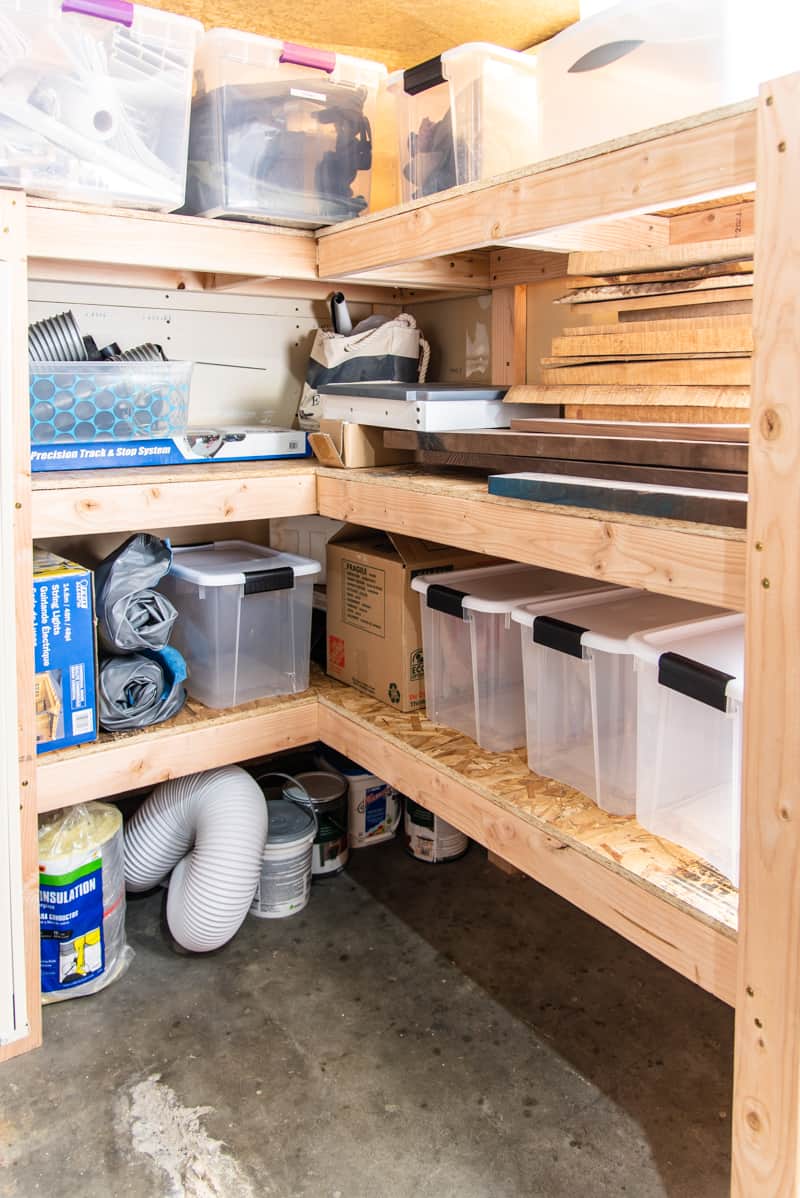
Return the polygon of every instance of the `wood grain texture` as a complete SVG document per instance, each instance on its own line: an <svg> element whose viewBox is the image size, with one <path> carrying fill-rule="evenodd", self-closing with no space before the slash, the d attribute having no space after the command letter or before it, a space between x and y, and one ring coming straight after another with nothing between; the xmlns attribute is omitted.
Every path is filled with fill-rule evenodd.
<svg viewBox="0 0 800 1198"><path fill-rule="evenodd" d="M711 992L730 1002L735 968L735 892L718 874L680 849L643 832L635 820L609 816L577 792L529 772L523 751L489 755L461 734L430 724L423 714L403 715L346 687L320 694L319 737L417 800L487 848Z"/></svg>
<svg viewBox="0 0 800 1198"><path fill-rule="evenodd" d="M46 473L34 475L33 508L33 535L38 538L120 531L135 528L160 528L261 519L273 516L303 515L316 513L315 465L311 459L296 461L198 464L175 467L138 468Z"/></svg>
<svg viewBox="0 0 800 1198"><path fill-rule="evenodd" d="M711 387L749 387L751 372L750 357L734 358L706 358L679 360L645 361L567 366L541 370L544 384L575 384L621 386L678 387L694 386Z"/></svg>
<svg viewBox="0 0 800 1198"><path fill-rule="evenodd" d="M750 316L752 312L752 299L738 299L734 300L718 299L712 302L676 303L672 306L655 306L651 308L631 307L620 306L618 316L619 322L647 322L659 319L688 319L695 320L699 318L720 316L721 319L736 315ZM695 301L708 297L695 297Z"/></svg>
<svg viewBox="0 0 800 1198"><path fill-rule="evenodd" d="M731 292L747 289L752 286L753 278L752 274L732 274L713 278L685 279L672 281L613 284L597 284L572 290L558 302L574 304L603 302L688 294L699 294L721 290L728 292L727 299L733 298Z"/></svg>
<svg viewBox="0 0 800 1198"><path fill-rule="evenodd" d="M613 323L569 326L564 328L562 336L579 338L588 336L597 337L607 336L637 338L650 333L670 333L685 334L688 328L682 318L648 318L629 324L624 324L617 321ZM700 332L720 330L752 333L752 319L747 315L712 315L693 318L691 329Z"/></svg>
<svg viewBox="0 0 800 1198"><path fill-rule="evenodd" d="M573 509L521 504L487 495L485 482L455 477L444 478L411 469L370 470L368 478L358 471L318 470L319 512L334 518L419 537L495 556L544 566L572 573L741 610L744 602L744 539L741 531L665 522L654 528L647 519L635 516L589 517Z"/></svg>
<svg viewBox="0 0 800 1198"><path fill-rule="evenodd" d="M545 418L521 418L512 420L510 429L530 433L607 437L673 441L680 440L703 442L748 444L749 428L736 425L719 424L703 426L650 422L646 424L620 421L594 421Z"/></svg>
<svg viewBox="0 0 800 1198"><path fill-rule="evenodd" d="M702 470L620 464L616 463L535 458L489 453L459 453L451 451L420 450L414 453L413 460L421 466L480 472L484 475L518 473L534 468L538 472L556 476L573 475L578 471L584 477L602 480L685 487L700 487L712 490L745 493L747 489L747 474L732 472L711 472Z"/></svg>
<svg viewBox="0 0 800 1198"><path fill-rule="evenodd" d="M580 420L612 420L617 419L635 422L650 422L655 417L662 422L705 424L737 423L748 429L750 420L749 407L739 408L678 405L674 406L660 405L656 408L649 405L640 405L566 404L563 409L565 418Z"/></svg>
<svg viewBox="0 0 800 1198"><path fill-rule="evenodd" d="M642 356L670 354L736 353L751 353L753 340L750 324L735 323L721 326L699 327L699 322L662 322L672 327L664 331L653 327L656 322L646 322L646 331L639 325L621 326L617 334L604 331L600 335L582 332L574 336L574 330L552 341L552 353L554 357L591 356L597 354L606 357L611 355Z"/></svg>
<svg viewBox="0 0 800 1198"><path fill-rule="evenodd" d="M492 288L526 284L557 278L562 278L566 275L567 255L558 253L519 249L508 247L490 251L490 284Z"/></svg>
<svg viewBox="0 0 800 1198"><path fill-rule="evenodd" d="M723 205L719 207L670 216L670 242L677 245L720 238L752 237L755 225L754 220L755 205L752 199L747 202Z"/></svg>
<svg viewBox="0 0 800 1198"><path fill-rule="evenodd" d="M666 270L686 266L712 264L751 257L755 248L752 235L697 243L673 244L648 250L586 252L569 254L568 274L594 276L629 272L633 273Z"/></svg>
<svg viewBox="0 0 800 1198"><path fill-rule="evenodd" d="M745 409L749 407L749 385L740 387L693 385L662 386L629 384L623 385L530 384L526 386L516 386L507 392L504 402L513 403L591 405L651 406L655 409L663 406L674 407L684 404L691 407L727 408L736 407ZM649 419L668 419L655 410Z"/></svg>
<svg viewBox="0 0 800 1198"><path fill-rule="evenodd" d="M322 278L342 278L412 260L488 246L601 218L652 210L711 192L738 189L752 182L755 170L755 118L749 104L720 113L703 115L647 135L648 140L622 139L612 148L595 147L555 163L544 163L509 174L500 180L459 189L322 232L319 238L319 273Z"/></svg>
<svg viewBox="0 0 800 1198"><path fill-rule="evenodd" d="M596 285L599 277L606 284L618 284L691 280L720 277L738 274L753 274L753 261L752 256L748 259L696 264L692 266L678 267L654 271L641 270L634 273L616 273L603 271L599 276L582 275L569 279L569 286L575 288Z"/></svg>
<svg viewBox="0 0 800 1198"><path fill-rule="evenodd" d="M512 287L494 288L492 292L491 336L491 380L498 386L526 383L527 373L527 286L517 285Z"/></svg>
<svg viewBox="0 0 800 1198"><path fill-rule="evenodd" d="M543 233L524 239L525 245L536 250L557 252L570 251L618 252L623 251L652 251L658 248L669 248L670 219L659 215L634 214L621 219L598 222L594 221L572 224L569 228Z"/></svg>
<svg viewBox="0 0 800 1198"><path fill-rule="evenodd" d="M710 444L704 441L657 438L649 441L644 430L637 438L579 432L574 421L561 433L554 427L568 422L551 419L547 431L528 431L524 429L435 432L419 432L411 430L384 430L384 444L392 448L465 454L484 453L503 454L532 459L559 458L585 462L614 463L649 466L668 466L686 470L747 471L747 444ZM515 421L517 425L529 422ZM528 469L538 468L529 464Z"/></svg>
<svg viewBox="0 0 800 1198"><path fill-rule="evenodd" d="M6 629L10 652L4 653L4 682L11 709L4 709L4 752L9 756L3 771L4 799L20 811L21 871L25 957L25 980L28 1035L0 1048L0 1062L41 1044L39 885L38 826L36 796L36 750L34 718L34 653L32 607L33 586L32 574L29 409L27 357L27 308L26 215L22 195L2 190L0 194L0 268L3 274L1 323L3 337L2 400L4 408L2 463L2 529L5 561L13 563L11 576L4 577L3 615L11 627ZM16 704L9 695L16 678Z"/></svg>
<svg viewBox="0 0 800 1198"><path fill-rule="evenodd" d="M800 351L796 334L800 318L800 230L796 221L800 194L800 75L794 74L764 86L759 101L757 250L759 275L754 307L756 350L754 361L751 460L753 499L747 550L746 700L742 834L742 935L738 980L733 1121L733 1198L794 1198L800 1191L800 794L800 676L794 654L800 622Z"/></svg>
<svg viewBox="0 0 800 1198"><path fill-rule="evenodd" d="M259 700L224 711L211 710L191 699L180 713L170 721L139 732L101 734L96 742L39 756L37 770L38 808L41 813L72 803L116 795L209 768L240 762L266 753L288 749L312 742L317 739L317 704L313 688L301 695Z"/></svg>

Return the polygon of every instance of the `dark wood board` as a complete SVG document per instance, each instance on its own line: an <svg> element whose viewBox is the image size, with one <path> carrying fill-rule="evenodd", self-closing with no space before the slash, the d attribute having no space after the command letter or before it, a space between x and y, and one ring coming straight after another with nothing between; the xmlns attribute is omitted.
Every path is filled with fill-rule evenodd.
<svg viewBox="0 0 800 1198"><path fill-rule="evenodd" d="M636 439L694 441L721 443L747 443L749 439L749 426L733 424L714 424L704 425L649 422L570 420L563 418L518 418L511 421L511 430L529 433L610 437L631 437Z"/></svg>
<svg viewBox="0 0 800 1198"><path fill-rule="evenodd" d="M539 477L529 474L491 475L488 481L489 494L541 504L643 516L656 519L666 519L739 528L745 528L747 519L747 496L716 492L704 493L682 487L648 486L575 477Z"/></svg>
<svg viewBox="0 0 800 1198"><path fill-rule="evenodd" d="M713 472L618 464L537 458L535 464L537 472L558 475L574 475L576 468L580 469L582 476L601 480L643 483L664 486L677 486L743 493L747 492L747 474L732 472ZM465 454L431 451L419 451L414 454L414 462L427 467L479 470L482 474L523 472L531 468L531 459L500 454Z"/></svg>
<svg viewBox="0 0 800 1198"><path fill-rule="evenodd" d="M410 430L384 430L384 443L387 448L418 451L431 451L460 454L481 453L501 454L532 459L543 458L677 468L691 470L733 471L742 473L747 470L748 445L732 443L711 443L691 441L635 439L631 437L606 437L528 433L502 429L469 431L421 432Z"/></svg>

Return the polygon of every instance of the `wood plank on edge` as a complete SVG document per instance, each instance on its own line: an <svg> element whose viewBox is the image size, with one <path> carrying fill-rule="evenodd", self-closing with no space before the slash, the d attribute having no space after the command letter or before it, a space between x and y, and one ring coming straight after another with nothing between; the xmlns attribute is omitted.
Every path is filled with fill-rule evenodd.
<svg viewBox="0 0 800 1198"><path fill-rule="evenodd" d="M393 739L390 735L338 706L335 697L320 698L319 737L416 800L481 844L641 948L729 1004L732 1000L736 963L736 941L730 934L672 903L642 881L614 869L612 861L603 862L533 819L515 813L477 792L475 788Z"/></svg>
<svg viewBox="0 0 800 1198"><path fill-rule="evenodd" d="M322 515L500 557L739 610L744 602L744 535L738 530L653 521L631 516L600 517L488 496L485 481L437 476L420 470L391 469L371 471L368 479L359 471L319 469L318 476L319 511Z"/></svg>

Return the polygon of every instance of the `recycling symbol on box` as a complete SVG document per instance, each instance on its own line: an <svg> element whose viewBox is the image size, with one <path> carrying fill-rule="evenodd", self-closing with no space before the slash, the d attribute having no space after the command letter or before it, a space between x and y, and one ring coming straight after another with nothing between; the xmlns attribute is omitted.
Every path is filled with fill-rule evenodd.
<svg viewBox="0 0 800 1198"><path fill-rule="evenodd" d="M388 696L392 704L399 704L401 698L400 691L396 683L392 682L389 686L388 691Z"/></svg>

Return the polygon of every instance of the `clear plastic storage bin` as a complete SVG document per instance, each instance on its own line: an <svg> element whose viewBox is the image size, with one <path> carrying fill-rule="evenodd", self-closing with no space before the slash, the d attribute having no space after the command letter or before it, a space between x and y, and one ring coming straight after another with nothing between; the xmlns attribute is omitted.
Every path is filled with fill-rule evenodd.
<svg viewBox="0 0 800 1198"><path fill-rule="evenodd" d="M368 207L372 160L372 133L377 92L387 73L382 64L227 29L215 29L205 35L198 52L197 85L192 107L186 210L210 217L224 216L316 227L356 217Z"/></svg>
<svg viewBox="0 0 800 1198"><path fill-rule="evenodd" d="M606 589L587 579L531 566L505 564L449 573L423 575L412 580L412 588L421 594L421 604L427 716L435 723L455 728L476 740L482 748L496 752L517 748L525 743L525 720L521 652L517 627L512 624L511 613L516 606L536 600L553 599Z"/></svg>
<svg viewBox="0 0 800 1198"><path fill-rule="evenodd" d="M800 5L786 0L764 0L756 5L751 0L627 0L571 26L537 49L541 158L551 158L755 96L760 83L800 68Z"/></svg>
<svg viewBox="0 0 800 1198"><path fill-rule="evenodd" d="M649 628L721 615L719 609L636 590L622 589L577 600L566 600L543 609L541 605L516 609L512 618L522 626L528 757L530 770L580 790L609 813L632 816L636 805L637 704L635 667L629 637Z"/></svg>
<svg viewBox="0 0 800 1198"><path fill-rule="evenodd" d="M489 44L473 43L456 47L413 68L390 75L386 86L395 98L402 200L407 201L512 170L538 159L536 57Z"/></svg>
<svg viewBox="0 0 800 1198"><path fill-rule="evenodd" d="M646 829L685 847L709 861L737 886L739 869L743 702L744 616L729 615L719 619L654 631L632 639L638 674L637 818Z"/></svg>
<svg viewBox="0 0 800 1198"><path fill-rule="evenodd" d="M194 56L203 25L191 19L116 0L0 0L0 185L18 185L34 193L55 198L172 211L184 203L190 104Z"/></svg>
<svg viewBox="0 0 800 1198"><path fill-rule="evenodd" d="M189 694L212 708L226 708L259 698L303 692L308 686L313 581L321 569L318 562L239 541L228 541L175 549L171 570L160 586L179 612L171 640L187 661Z"/></svg>
<svg viewBox="0 0 800 1198"><path fill-rule="evenodd" d="M30 424L32 444L38 445L72 441L131 440L147 437L168 437L182 434L187 428L192 362L36 362L30 364Z"/></svg>

